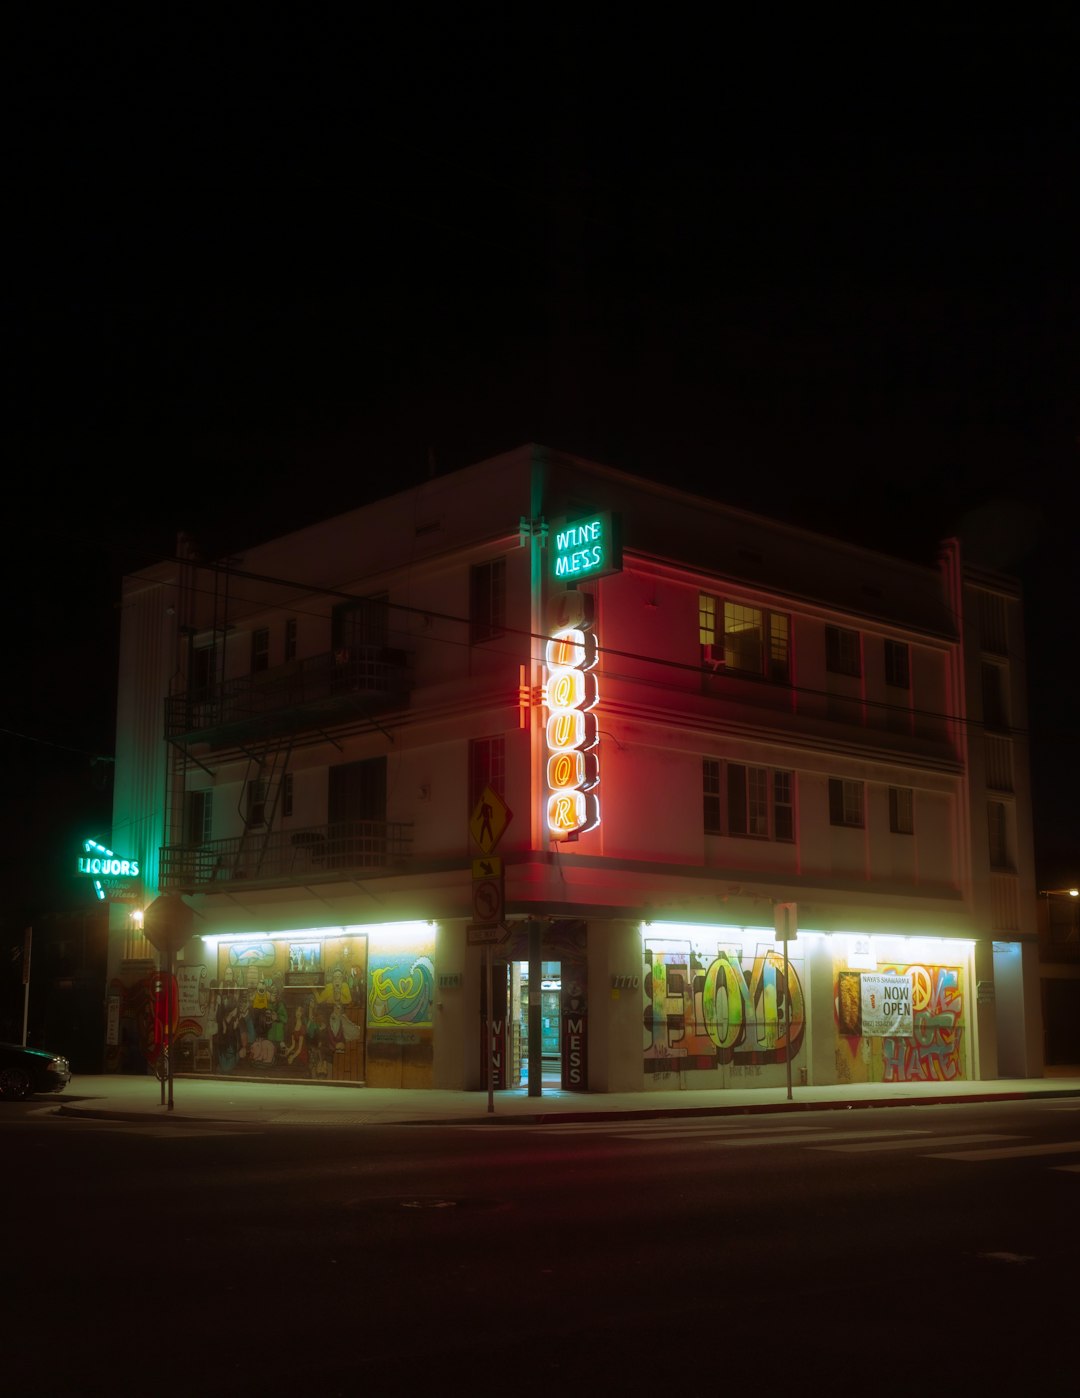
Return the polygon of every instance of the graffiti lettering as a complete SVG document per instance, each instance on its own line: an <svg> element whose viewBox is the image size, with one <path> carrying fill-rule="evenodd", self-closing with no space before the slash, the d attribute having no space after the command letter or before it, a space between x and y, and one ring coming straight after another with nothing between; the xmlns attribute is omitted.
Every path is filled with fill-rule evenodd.
<svg viewBox="0 0 1080 1398"><path fill-rule="evenodd" d="M950 1081L963 1077L962 1035L963 998L960 992L958 967L910 967L915 988L913 1030L912 1036L886 1037L883 1041L883 1059L884 1081Z"/></svg>
<svg viewBox="0 0 1080 1398"><path fill-rule="evenodd" d="M748 971L743 967L739 950L721 946L707 967L695 952L645 948L645 1029L644 1052L646 1072L659 1072L663 1061L679 1057L683 1069L712 1069L724 1064L782 1063L797 1056L805 1038L806 1020L804 996L798 972L790 961L785 983L783 956L772 944L760 946Z"/></svg>

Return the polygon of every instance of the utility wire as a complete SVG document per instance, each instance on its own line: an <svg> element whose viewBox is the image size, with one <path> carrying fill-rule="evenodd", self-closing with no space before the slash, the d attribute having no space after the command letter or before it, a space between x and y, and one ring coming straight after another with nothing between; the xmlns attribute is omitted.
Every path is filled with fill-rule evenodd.
<svg viewBox="0 0 1080 1398"><path fill-rule="evenodd" d="M861 695L849 696L794 683L778 683L744 672L733 672L723 677L765 686L765 692L773 694L782 692L862 706L885 712L908 713L919 718L1022 737L1030 735L1026 728L1010 727L1003 729L975 718L871 699ZM298 593L355 602L366 600L359 594L332 587L313 585L238 569L226 569L231 577L292 589ZM626 651L598 644L600 655L654 666L671 671L711 677L712 672L699 663L661 658L634 651ZM386 600L386 606L391 610L417 617L443 621L466 629L471 623L468 617ZM263 600L233 593L233 601L262 607L263 612L296 614L329 620L325 613L287 604L265 604ZM544 644L551 638L549 634L505 625L500 629L503 635ZM427 637L425 641L469 649L471 642L445 637ZM202 569L215 568L216 564L182 559L164 560ZM636 683L669 690L662 681L635 676ZM191 586L187 589L209 597L215 596L214 589ZM157 580L134 573L136 580L151 582ZM519 652L506 650L506 655L520 661ZM630 679L626 676L607 672L611 679Z"/></svg>

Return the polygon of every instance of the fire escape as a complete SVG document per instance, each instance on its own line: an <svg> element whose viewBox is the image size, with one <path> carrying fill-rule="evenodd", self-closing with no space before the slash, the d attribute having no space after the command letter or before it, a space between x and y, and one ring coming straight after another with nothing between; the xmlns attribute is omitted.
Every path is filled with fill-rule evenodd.
<svg viewBox="0 0 1080 1398"><path fill-rule="evenodd" d="M360 598L334 608L330 651L226 678L227 645L234 628L228 622L228 568L214 571L212 626L197 631L191 624L181 629L181 644L187 648L179 671L188 679L186 688L165 698L164 728L170 754L170 829L161 856L162 889L190 892L317 883L398 869L407 861L410 827L381 819L327 821L318 825L282 825L282 815L291 776L290 762L297 747L328 741L375 728L387 733L383 720L408 702L407 654L386 644L386 600ZM201 801L190 799L188 776L196 768L212 778L223 765L247 764L239 801L240 833L224 838L209 838ZM211 783L195 795L210 801Z"/></svg>

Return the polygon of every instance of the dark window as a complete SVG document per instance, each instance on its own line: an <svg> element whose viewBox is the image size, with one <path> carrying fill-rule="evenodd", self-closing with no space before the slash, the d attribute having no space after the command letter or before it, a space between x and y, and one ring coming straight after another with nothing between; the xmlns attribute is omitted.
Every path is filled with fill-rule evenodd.
<svg viewBox="0 0 1080 1398"><path fill-rule="evenodd" d="M216 652L214 646L202 646L194 649L192 657L191 696L196 699L205 699L212 694L216 677L216 668L215 664Z"/></svg>
<svg viewBox="0 0 1080 1398"><path fill-rule="evenodd" d="M331 642L333 652L347 651L354 647L385 646L387 641L389 608L386 593L341 603L334 606L331 621Z"/></svg>
<svg viewBox="0 0 1080 1398"><path fill-rule="evenodd" d="M794 781L792 772L773 771L773 816L774 836L777 841L794 841Z"/></svg>
<svg viewBox="0 0 1080 1398"><path fill-rule="evenodd" d="M907 644L890 640L885 640L885 673L886 683L897 688L910 689L910 650Z"/></svg>
<svg viewBox="0 0 1080 1398"><path fill-rule="evenodd" d="M1080 942L1080 899L1073 898L1068 895L1059 896L1048 892L1046 896L1050 942L1055 945Z"/></svg>
<svg viewBox="0 0 1080 1398"><path fill-rule="evenodd" d="M733 763L722 764L715 759L703 759L703 778L704 829L707 834L726 834L789 841L794 839L794 780L793 773ZM724 789L721 793L721 767L723 771Z"/></svg>
<svg viewBox="0 0 1080 1398"><path fill-rule="evenodd" d="M296 658L298 625L296 618L288 618L285 623L284 644L284 661L288 663Z"/></svg>
<svg viewBox="0 0 1080 1398"><path fill-rule="evenodd" d="M890 829L891 833L913 834L913 789L889 787L889 805Z"/></svg>
<svg viewBox="0 0 1080 1398"><path fill-rule="evenodd" d="M864 826L864 791L862 782L834 779L829 779L829 802L830 824L842 826L859 827Z"/></svg>
<svg viewBox="0 0 1080 1398"><path fill-rule="evenodd" d="M1003 666L990 662L984 662L981 667L982 681L983 720L987 727L997 729L1007 729L1009 725L1005 691L1005 672Z"/></svg>
<svg viewBox="0 0 1080 1398"><path fill-rule="evenodd" d="M977 594L978 607L977 612L980 647L986 652L1002 655L1008 654L1008 635L1006 602L1003 596L979 590Z"/></svg>
<svg viewBox="0 0 1080 1398"><path fill-rule="evenodd" d="M381 757L362 761L340 764L329 769L328 818L330 823L361 821L384 821L386 817L386 758Z"/></svg>
<svg viewBox="0 0 1080 1398"><path fill-rule="evenodd" d="M746 806L746 796L747 788L745 767L737 764L726 764L727 806L727 833L734 835L748 833Z"/></svg>
<svg viewBox="0 0 1080 1398"><path fill-rule="evenodd" d="M988 823L989 857L991 868L997 870L1011 870L1012 864L1010 855L1007 810L1003 802L989 802L988 807Z"/></svg>
<svg viewBox="0 0 1080 1398"><path fill-rule="evenodd" d="M270 635L269 628L258 628L253 631L251 637L251 673L266 671L269 667L269 651Z"/></svg>
<svg viewBox="0 0 1080 1398"><path fill-rule="evenodd" d="M826 626L826 665L830 672L858 677L862 674L861 660L860 635L858 631L831 626Z"/></svg>
<svg viewBox="0 0 1080 1398"><path fill-rule="evenodd" d="M713 759L703 759L703 770L704 829L707 834L722 834L720 778L721 763Z"/></svg>
<svg viewBox="0 0 1080 1398"><path fill-rule="evenodd" d="M184 832L185 844L192 847L202 846L212 838L212 818L213 792L209 790L199 790L186 793L185 800Z"/></svg>
<svg viewBox="0 0 1080 1398"><path fill-rule="evenodd" d="M469 746L469 814L474 810L485 787L489 786L501 797L505 797L505 741L502 735L471 740Z"/></svg>
<svg viewBox="0 0 1080 1398"><path fill-rule="evenodd" d="M247 809L246 822L247 826L263 826L266 822L266 805L267 785L264 778L260 777L247 781Z"/></svg>
<svg viewBox="0 0 1080 1398"><path fill-rule="evenodd" d="M505 629L505 560L497 559L487 563L473 566L470 571L470 644L482 643L502 635Z"/></svg>
<svg viewBox="0 0 1080 1398"><path fill-rule="evenodd" d="M287 771L282 778L281 792L282 812L283 817L291 817L293 813L293 773Z"/></svg>
<svg viewBox="0 0 1080 1398"><path fill-rule="evenodd" d="M387 852L386 805L386 758L378 758L341 764L330 769L328 791L328 825L325 863L330 867L349 868L384 864Z"/></svg>

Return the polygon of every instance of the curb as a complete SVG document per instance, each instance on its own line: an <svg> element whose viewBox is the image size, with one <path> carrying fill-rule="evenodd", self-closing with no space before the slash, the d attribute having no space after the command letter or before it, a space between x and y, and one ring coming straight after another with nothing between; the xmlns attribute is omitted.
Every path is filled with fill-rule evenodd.
<svg viewBox="0 0 1080 1398"><path fill-rule="evenodd" d="M395 1113L341 1113L341 1126L410 1125L446 1126L486 1124L494 1126L568 1124L604 1121L633 1121L665 1119L695 1119L804 1112L846 1111L903 1107L968 1104L1035 1099L1080 1098L1080 1088L1049 1088L1045 1090L942 1094L898 1098L816 1101L791 1100L782 1102L703 1105L692 1107L648 1107L605 1110L577 1110L538 1112L490 1112L446 1117L399 1115ZM60 1104L55 1114L75 1118L139 1122L151 1121L191 1125L212 1123L231 1126L304 1125L305 1112L272 1111L266 1117L246 1115L240 1117L176 1112L161 1105L135 1111Z"/></svg>

